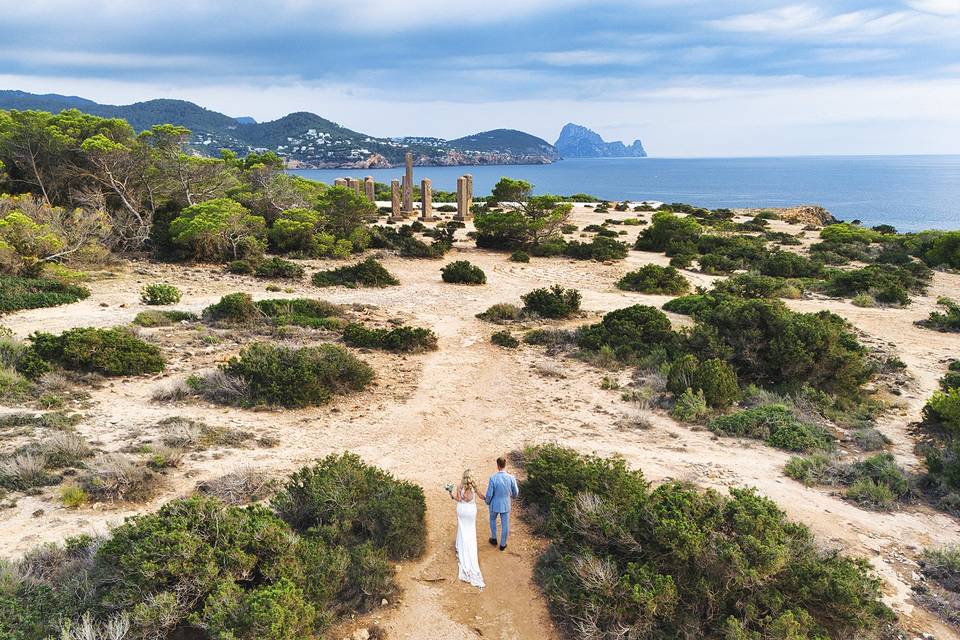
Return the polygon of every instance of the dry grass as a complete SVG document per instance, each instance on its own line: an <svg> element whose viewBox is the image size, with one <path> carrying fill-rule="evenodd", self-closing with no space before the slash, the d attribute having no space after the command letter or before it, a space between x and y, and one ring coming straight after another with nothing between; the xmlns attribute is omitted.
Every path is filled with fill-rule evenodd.
<svg viewBox="0 0 960 640"><path fill-rule="evenodd" d="M0 486L5 486L14 489L25 489L44 484L48 477L46 472L47 466L47 456L39 452L24 452L0 461Z"/></svg>
<svg viewBox="0 0 960 640"><path fill-rule="evenodd" d="M249 467L243 467L218 478L202 482L197 485L197 492L216 497L226 504L233 505L241 505L262 500L270 496L276 488L276 480L262 470Z"/></svg>
<svg viewBox="0 0 960 640"><path fill-rule="evenodd" d="M47 457L47 466L54 468L59 468L75 466L82 460L91 456L93 451L87 442L79 434L65 431L53 434L40 445L43 452Z"/></svg>
<svg viewBox="0 0 960 640"><path fill-rule="evenodd" d="M159 421L156 426L163 431L161 439L165 446L197 451L218 446L240 446L250 440L253 435L240 430L222 426L213 426L202 422L179 416L173 416Z"/></svg>
<svg viewBox="0 0 960 640"><path fill-rule="evenodd" d="M233 405L248 397L249 393L249 386L246 382L219 369L215 369L203 376L199 386L201 394L208 400L220 404Z"/></svg>
<svg viewBox="0 0 960 640"><path fill-rule="evenodd" d="M183 400L194 394L194 392L184 379L180 379L162 381L154 390L151 397L152 401L157 402L175 402Z"/></svg>
<svg viewBox="0 0 960 640"><path fill-rule="evenodd" d="M94 501L112 501L143 502L155 496L162 487L163 481L161 477L147 467L145 463L121 454L112 453L102 455L94 461L88 473L81 478L81 486Z"/></svg>

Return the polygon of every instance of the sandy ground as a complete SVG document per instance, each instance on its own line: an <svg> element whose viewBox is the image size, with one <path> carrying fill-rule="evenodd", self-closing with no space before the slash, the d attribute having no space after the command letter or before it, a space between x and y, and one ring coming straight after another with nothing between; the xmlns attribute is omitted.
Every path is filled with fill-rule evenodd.
<svg viewBox="0 0 960 640"><path fill-rule="evenodd" d="M173 363L164 376L117 380L92 391L91 406L78 430L104 449L119 448L165 416L186 416L278 438L278 447L226 449L192 455L181 468L168 474L168 491L154 503L127 508L96 505L72 511L59 506L53 490L18 499L15 507L0 511L0 555L18 555L36 544L83 532L102 532L134 512L152 509L171 497L189 494L200 480L216 477L239 466L254 466L280 475L325 454L347 450L425 488L428 506L428 549L421 560L398 565L402 597L357 624L381 624L392 638L558 638L531 572L542 545L515 516L509 548L503 554L487 544L486 508L479 509L480 562L488 586L482 592L458 582L453 544L456 522L455 507L441 487L468 468L484 479L498 455L532 443L557 442L584 452L622 456L651 480L685 479L716 488L751 485L780 504L792 518L810 525L824 545L866 557L885 581L885 597L911 631L932 633L938 638L960 638L958 633L912 603L909 586L918 580L915 559L922 547L958 542L960 530L957 520L923 507L909 507L887 514L863 510L820 488L806 488L782 475L788 455L750 440L720 439L655 413L653 429L641 430L629 426L636 410L621 399L619 392L599 388L605 373L577 361L553 359L537 346L505 351L488 343L495 327L473 316L496 302L518 302L521 293L556 283L582 290L585 319L635 303L662 305L669 297L620 292L613 285L622 274L647 262L667 263L665 256L632 251L626 261L610 265L553 258L517 264L463 242L442 261L384 258L384 264L403 284L382 290L315 289L305 280L290 293L267 293L263 281L223 274L216 268L132 263L113 278L94 282L90 299L63 307L23 312L6 317L3 324L22 337L37 329L58 331L77 326L110 326L129 322L142 309L137 293L143 284L164 279L185 291L181 309L198 311L227 293L243 289L256 297L311 296L336 302L375 305L383 312L432 329L440 336L440 350L418 356L361 355L379 371L376 388L323 407L296 411L246 411L193 402L158 404L149 399L161 379L178 378L223 360L240 347L229 339L211 347L198 341L168 354ZM898 408L882 419L879 427L893 442L892 449L905 466L918 465L907 430L942 374L945 360L957 354L960 337L920 329L911 323L929 313L938 295L956 294L960 276L936 274L930 293L905 309L862 309L838 300L799 300L788 303L797 310L829 309L845 317L871 339L893 345L916 379ZM454 259L467 259L485 269L489 284L474 288L441 283L438 268ZM595 214L578 208L574 221L580 225L633 214ZM714 277L686 272L693 284L708 286ZM161 341L162 332L183 330L155 329L144 333ZM618 375L623 384L630 378L626 370ZM339 637L351 634L347 624Z"/></svg>

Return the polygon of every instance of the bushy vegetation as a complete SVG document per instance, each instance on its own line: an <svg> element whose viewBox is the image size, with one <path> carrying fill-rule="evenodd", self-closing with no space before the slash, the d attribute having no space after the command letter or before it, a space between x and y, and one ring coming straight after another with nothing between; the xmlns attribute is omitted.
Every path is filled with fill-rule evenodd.
<svg viewBox="0 0 960 640"><path fill-rule="evenodd" d="M304 268L299 264L277 257L273 257L258 263L254 270L254 275L259 278L268 279L299 279L303 277L304 273Z"/></svg>
<svg viewBox="0 0 960 640"><path fill-rule="evenodd" d="M169 224L169 234L174 244L186 249L193 258L204 261L219 262L260 256L265 248L266 220L261 216L254 215L240 203L227 197L221 197L194 204L184 208Z"/></svg>
<svg viewBox="0 0 960 640"><path fill-rule="evenodd" d="M169 305L177 303L181 300L182 295L179 289L172 285L164 283L154 283L145 286L141 292L141 300L144 304L151 305Z"/></svg>
<svg viewBox="0 0 960 640"><path fill-rule="evenodd" d="M341 267L325 271L319 271L312 276L312 283L317 287L338 286L344 286L352 288L361 287L370 287L381 288L400 284L398 280L384 268L380 262L371 257L354 265Z"/></svg>
<svg viewBox="0 0 960 640"><path fill-rule="evenodd" d="M137 326L146 327L154 327L169 326L186 321L191 322L200 319L194 314L189 312L173 310L149 310L138 313L132 322Z"/></svg>
<svg viewBox="0 0 960 640"><path fill-rule="evenodd" d="M570 632L585 637L659 637L812 639L866 637L893 619L893 613L881 602L880 582L864 561L821 549L806 526L790 522L774 503L749 489L731 489L729 496L671 481L652 490L639 471L629 471L623 461L586 457L560 447L546 446L524 452L526 475L520 491L530 508L528 514L553 543L537 563L536 578L545 591L556 619Z"/></svg>
<svg viewBox="0 0 960 640"><path fill-rule="evenodd" d="M957 375L960 365L955 361L950 364L950 369L940 381L941 389L935 392L928 400L923 409L923 419L919 425L925 438L917 447L917 452L924 457L926 465L926 473L922 476L920 485L940 508L955 513L960 513L960 386L956 386L960 379Z"/></svg>
<svg viewBox="0 0 960 640"><path fill-rule="evenodd" d="M833 438L821 427L798 420L788 406L777 404L769 404L741 410L728 415L715 418L708 423L708 428L719 435L728 436L745 437L763 440L772 446L789 451L808 452L819 450L829 450L833 448Z"/></svg>
<svg viewBox="0 0 960 640"><path fill-rule="evenodd" d="M424 235L430 234L435 239L429 244L418 239L413 234L414 230L412 226L405 225L396 230L389 227L372 227L372 240L371 244L372 248L396 250L401 257L436 259L442 258L452 247L453 240L456 227L449 224L443 226L439 225L433 229L424 231Z"/></svg>
<svg viewBox="0 0 960 640"><path fill-rule="evenodd" d="M565 289L559 285L553 285L552 287L536 289L521 296L524 306L522 311L545 318L556 319L568 318L580 311L581 296L580 292L574 289Z"/></svg>
<svg viewBox="0 0 960 640"><path fill-rule="evenodd" d="M932 311L928 318L916 322L917 325L938 331L945 332L960 332L960 305L953 299L946 297L939 297L936 302L944 311Z"/></svg>
<svg viewBox="0 0 960 640"><path fill-rule="evenodd" d="M79 285L64 283L56 280L5 276L0 276L0 314L26 309L49 307L72 303L87 298L90 294L89 290Z"/></svg>
<svg viewBox="0 0 960 640"><path fill-rule="evenodd" d="M679 217L668 211L658 211L651 216L651 224L641 232L635 244L635 248L639 250L659 252L665 252L669 255L696 253L696 243L704 229L693 216Z"/></svg>
<svg viewBox="0 0 960 640"><path fill-rule="evenodd" d="M506 348L517 348L520 344L519 340L508 331L502 330L503 331L498 331L492 334L490 340L492 344Z"/></svg>
<svg viewBox="0 0 960 640"><path fill-rule="evenodd" d="M635 291L650 294L662 294L679 295L687 292L690 288L689 282L672 266L664 267L652 264L648 264L635 271L629 272L618 281L617 286L620 290Z"/></svg>
<svg viewBox="0 0 960 640"><path fill-rule="evenodd" d="M149 638L191 636L277 640L310 640L322 637L325 629L339 617L369 611L397 592L393 562L422 555L425 539L423 490L364 463L354 454L332 455L293 474L268 506L258 505L243 508L227 506L214 498L201 496L171 501L155 512L131 517L103 538L80 537L68 539L63 546L46 545L29 552L23 559L6 565L5 581L0 597L0 636L21 640L37 640L54 636L91 638L122 637ZM125 635L107 635L107 628L126 628ZM88 635L72 636L69 630L89 629Z"/></svg>
<svg viewBox="0 0 960 640"><path fill-rule="evenodd" d="M871 375L864 348L859 344L845 320L827 311L810 314L792 312L781 301L731 299L720 302L695 316L696 324L688 337L688 349L701 357L720 357L733 365L741 381L768 387L796 388L806 385L819 390L844 396L855 395L860 387Z"/></svg>
<svg viewBox="0 0 960 640"><path fill-rule="evenodd" d="M504 177L492 189L492 203L500 206L477 213L473 222L477 230L476 243L478 247L495 249L510 250L537 246L544 242L558 237L572 210L572 205L558 196L548 195L532 196L533 185L528 182Z"/></svg>
<svg viewBox="0 0 960 640"><path fill-rule="evenodd" d="M679 398L687 389L703 392L705 403L714 408L727 408L740 397L740 391L736 372L725 362L716 358L701 361L688 353L672 363L668 373L667 388Z"/></svg>
<svg viewBox="0 0 960 640"><path fill-rule="evenodd" d="M475 315L479 319L498 324L517 320L521 317L523 310L519 307L515 305L507 303L498 303L493 305L486 310Z"/></svg>
<svg viewBox="0 0 960 640"><path fill-rule="evenodd" d="M486 275L481 268L465 260L451 262L441 269L441 275L444 282L451 283L477 285L486 284Z"/></svg>
<svg viewBox="0 0 960 640"><path fill-rule="evenodd" d="M905 305L910 304L910 293L924 293L931 274L928 268L918 262L910 265L901 267L890 265L869 265L860 269L844 270L832 270L826 274L826 279L822 287L826 294L838 297L851 297L861 294L869 294L879 302L886 304Z"/></svg>
<svg viewBox="0 0 960 640"><path fill-rule="evenodd" d="M870 509L887 510L894 508L899 501L907 499L912 491L910 476L898 466L893 455L889 453L877 453L862 460L849 463L842 463L821 454L805 458L792 458L785 468L785 474L806 484L827 484L845 487L845 496L852 501Z"/></svg>
<svg viewBox="0 0 960 640"><path fill-rule="evenodd" d="M517 250L511 253L509 260L513 262L524 263L530 263L530 256L528 252L521 250Z"/></svg>
<svg viewBox="0 0 960 640"><path fill-rule="evenodd" d="M360 391L372 382L374 373L370 366L341 347L329 344L323 344L313 347L291 348L258 341L247 347L222 367L222 372L245 382L249 395L241 401L248 405L266 404L294 408L327 403L336 395Z"/></svg>
<svg viewBox="0 0 960 640"><path fill-rule="evenodd" d="M341 327L343 311L341 307L323 300L299 298L286 298L284 299L268 299L260 300L254 303L255 309L260 313L262 317L278 326L284 326L291 325L312 328L337 329ZM247 307L244 303L240 308L246 312Z"/></svg>
<svg viewBox="0 0 960 640"><path fill-rule="evenodd" d="M41 332L34 333L30 338L33 351L44 361L70 370L92 372L110 376L138 375L161 372L165 366L165 360L159 348L136 337L127 328L119 327L104 329L87 327L68 330L59 335Z"/></svg>
<svg viewBox="0 0 960 640"><path fill-rule="evenodd" d="M581 349L598 352L605 348L612 350L620 360L626 361L672 345L676 342L677 336L673 333L669 319L660 310L650 306L636 305L606 313L599 323L584 327L579 331L578 344Z"/></svg>
<svg viewBox="0 0 960 640"><path fill-rule="evenodd" d="M379 349L397 352L419 352L437 349L437 336L431 329L400 326L389 329L383 328L370 328L358 323L350 323L343 329L343 339L346 344L356 347Z"/></svg>
<svg viewBox="0 0 960 640"><path fill-rule="evenodd" d="M218 322L239 324L255 322L262 317L250 294L237 292L223 296L219 302L210 305L203 310L203 319L209 322Z"/></svg>

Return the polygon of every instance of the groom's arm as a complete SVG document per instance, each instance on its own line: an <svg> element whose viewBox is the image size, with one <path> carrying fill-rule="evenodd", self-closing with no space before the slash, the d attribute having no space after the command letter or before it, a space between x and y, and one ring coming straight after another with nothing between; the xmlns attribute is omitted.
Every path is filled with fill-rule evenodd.
<svg viewBox="0 0 960 640"><path fill-rule="evenodd" d="M511 498L517 498L519 494L519 489L518 484L516 478L511 476Z"/></svg>
<svg viewBox="0 0 960 640"><path fill-rule="evenodd" d="M494 491L492 478L488 481L488 485L484 499L485 503L489 505L493 498Z"/></svg>

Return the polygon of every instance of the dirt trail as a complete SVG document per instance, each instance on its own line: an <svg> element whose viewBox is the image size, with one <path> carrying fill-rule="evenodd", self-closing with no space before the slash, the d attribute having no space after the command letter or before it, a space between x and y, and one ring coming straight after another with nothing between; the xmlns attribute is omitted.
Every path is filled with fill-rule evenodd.
<svg viewBox="0 0 960 640"><path fill-rule="evenodd" d="M402 286L379 290L315 289L305 281L288 294L264 293L263 284L249 278L222 275L214 269L139 264L112 280L94 283L91 299L75 305L20 313L3 319L16 333L128 322L142 308L135 300L140 283L164 278L186 292L181 308L198 311L227 292L246 290L261 298L303 294L336 302L373 304L438 332L441 349L426 355L402 357L363 354L379 372L375 390L340 400L329 406L298 411L250 412L189 402L163 406L149 401L156 379L127 379L93 392L93 408L79 430L108 449L165 416L182 415L280 438L273 449L229 449L202 456L171 475L169 491L154 503L134 509L62 509L50 493L20 499L16 508L0 512L0 555L20 553L36 543L86 531L102 531L131 513L152 508L175 495L187 495L199 481L247 464L282 474L327 453L351 450L400 477L422 485L427 496L427 551L421 560L400 565L401 600L361 621L382 624L393 638L511 638L529 640L557 637L542 596L532 581L533 565L543 542L531 536L519 518L514 518L509 548L504 554L486 544L486 507L478 508L480 562L488 587L481 592L457 581L453 543L456 525L455 506L441 488L468 467L484 482L497 455L531 444L555 441L588 453L619 454L655 481L678 477L716 488L749 485L778 502L792 518L808 524L824 544L867 557L886 582L885 596L913 629L933 633L940 639L960 636L912 603L908 595L919 549L960 540L958 520L925 508L908 508L889 514L862 510L821 488L806 488L782 475L788 455L752 441L721 439L654 413L650 430L634 428L635 410L614 391L601 390L600 381L607 374L628 382L629 371L611 375L576 361L553 359L539 348L499 349L488 342L494 327L473 317L495 302L519 302L520 295L536 287L559 283L582 290L586 318L639 302L661 305L668 297L619 292L613 285L624 272L648 262L666 263L663 255L632 252L626 261L612 265L536 258L529 264L509 263L505 257L463 245L441 262L385 257L384 264L401 279ZM943 359L960 353L960 337L914 328L912 321L929 313L937 295L960 286L960 276L937 274L930 294L904 310L859 309L841 301L806 300L789 303L799 310L830 309L846 317L871 337L892 343L917 379L900 412L885 419L880 428L894 440L894 451L905 464L915 464L907 429L944 370ZM453 259L468 259L485 269L489 283L481 288L440 283L439 266ZM182 376L226 356L199 348L174 356L171 377ZM716 278L685 272L694 284L706 286ZM600 216L579 211L576 223L597 222Z"/></svg>

